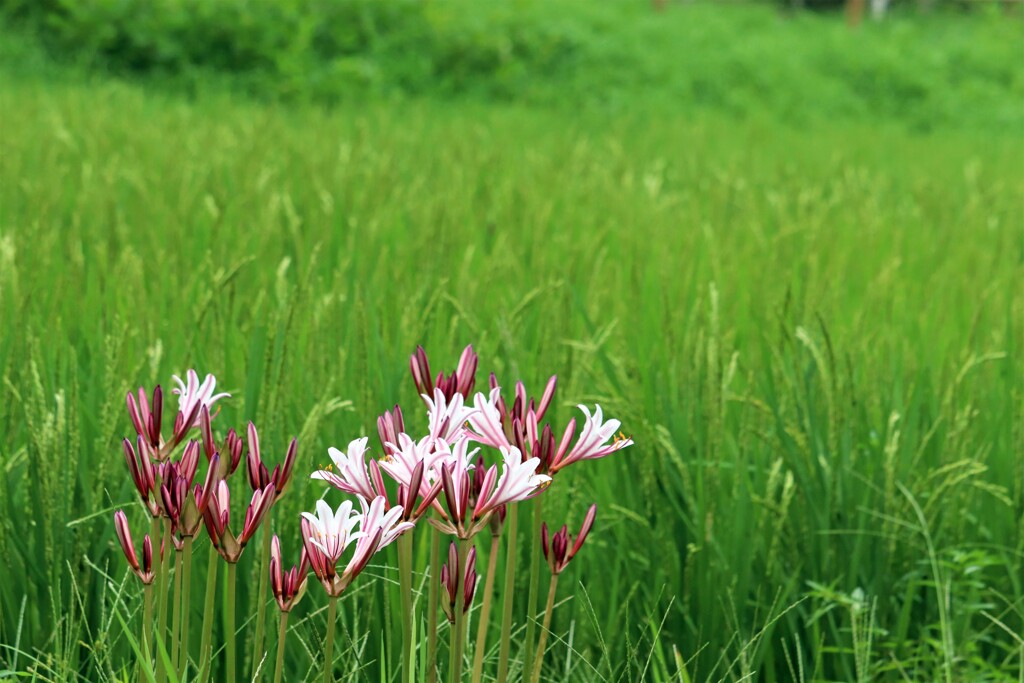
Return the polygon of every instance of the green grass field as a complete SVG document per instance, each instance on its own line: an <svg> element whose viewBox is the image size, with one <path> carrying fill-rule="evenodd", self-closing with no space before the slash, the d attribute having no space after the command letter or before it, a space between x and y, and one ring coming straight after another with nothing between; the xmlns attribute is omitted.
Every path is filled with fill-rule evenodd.
<svg viewBox="0 0 1024 683"><path fill-rule="evenodd" d="M143 524L118 443L132 429L123 409L126 390L162 382L192 366L213 373L235 397L219 419L230 425L256 419L266 448L300 436L297 483L272 514L289 556L299 551L294 519L324 492L305 476L326 460L326 448L375 431L375 417L397 400L415 416L417 403L406 360L419 342L442 368L473 342L483 369L539 386L559 372L558 422L566 420L578 402L600 402L636 440L634 448L561 474L545 508L550 523L577 525L587 504L600 502L596 530L562 582L545 681L954 681L1017 680L1024 668L1024 149L1019 137L952 128L921 135L855 121L801 131L779 123L731 120L712 115L568 110L440 99L323 106L246 100L210 92L191 98L103 77L26 75L7 65L0 75L0 372L0 675L43 681L115 681L133 676L128 635L140 604L111 527L112 510L127 506ZM342 602L340 648L352 680L397 680L397 566L391 549ZM314 585L295 617L287 680L311 679L317 672L326 601ZM241 563L240 604L252 604L257 566L252 554ZM194 587L197 622L207 547L201 546Z"/></svg>

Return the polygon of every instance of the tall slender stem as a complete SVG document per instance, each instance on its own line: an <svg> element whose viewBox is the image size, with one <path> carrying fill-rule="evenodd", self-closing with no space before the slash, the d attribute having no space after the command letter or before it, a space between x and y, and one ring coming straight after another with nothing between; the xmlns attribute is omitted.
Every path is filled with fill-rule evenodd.
<svg viewBox="0 0 1024 683"><path fill-rule="evenodd" d="M453 673L455 669L457 655L455 646L456 634L456 623L450 623L449 628L449 663L448 668L449 676L449 680L455 680L453 677Z"/></svg>
<svg viewBox="0 0 1024 683"><path fill-rule="evenodd" d="M269 520L264 520L262 534L260 555L261 559L258 582L256 628L253 644L252 663L252 675L251 680L255 680L257 672L264 655L264 637L266 616L265 612L267 602L266 597L269 568L270 538L270 525Z"/></svg>
<svg viewBox="0 0 1024 683"><path fill-rule="evenodd" d="M193 537L185 537L184 542L183 557L184 569L182 581L181 608L182 612L181 621L179 652L180 659L178 663L179 679L185 679L185 672L188 662L189 618L191 603L190 597L191 571L193 555Z"/></svg>
<svg viewBox="0 0 1024 683"><path fill-rule="evenodd" d="M280 612L279 628L279 632L277 644L276 661L274 679L274 683L281 683L282 678L288 616L289 612L285 611Z"/></svg>
<svg viewBox="0 0 1024 683"><path fill-rule="evenodd" d="M163 518L160 546L161 551L159 591L157 595L157 626L154 636L154 652L156 664L156 683L165 683L167 676L166 668L162 655L161 657L158 642L166 643L167 599L170 586L170 556L173 545L170 519Z"/></svg>
<svg viewBox="0 0 1024 683"><path fill-rule="evenodd" d="M226 595L227 608L225 614L226 662L226 681L236 681L236 638L235 615L236 587L236 563L228 563Z"/></svg>
<svg viewBox="0 0 1024 683"><path fill-rule="evenodd" d="M500 537L499 535L492 535L491 544L488 559L488 564L483 596L476 638L474 644L475 651L471 679L473 683L480 683L482 675L483 661L486 648L486 642L489 625L490 614Z"/></svg>
<svg viewBox="0 0 1024 683"><path fill-rule="evenodd" d="M398 539L398 552L400 587L402 611L402 632L403 636L402 655L402 680L406 683L415 683L413 660L413 635L414 609L412 597L413 582L412 571L413 536L411 532L407 532Z"/></svg>
<svg viewBox="0 0 1024 683"><path fill-rule="evenodd" d="M539 683L546 644L546 642L550 629L558 578L558 574L552 574L546 605L543 623L539 638L535 659L535 663L533 667L532 683Z"/></svg>
<svg viewBox="0 0 1024 683"><path fill-rule="evenodd" d="M427 683L435 683L437 665L436 661L437 649L437 621L438 599L440 567L440 536L441 532L435 529L432 535L430 555L430 564L428 582L428 610L427 635L428 639L427 656L427 668L426 677Z"/></svg>
<svg viewBox="0 0 1024 683"><path fill-rule="evenodd" d="M202 683L209 680L212 663L212 631L214 615L214 606L219 555L211 544L210 548L206 581L206 588L200 658L200 675L198 680Z"/></svg>
<svg viewBox="0 0 1024 683"><path fill-rule="evenodd" d="M150 665L151 639L153 612L153 584L144 586L144 606L142 624L142 634L141 657L139 662L138 675L140 683L144 683L148 678L145 672L146 668Z"/></svg>
<svg viewBox="0 0 1024 683"><path fill-rule="evenodd" d="M174 667L178 667L178 659L181 616L181 598L183 567L183 550L175 549L175 568L174 591L172 607L172 621L170 659L171 663ZM180 669L177 674L180 680Z"/></svg>
<svg viewBox="0 0 1024 683"><path fill-rule="evenodd" d="M536 621L537 601L539 596L540 550L540 535L543 518L543 496L532 499L533 515L533 526L529 537L530 549L530 573L523 666L524 678L532 669L533 663Z"/></svg>
<svg viewBox="0 0 1024 683"><path fill-rule="evenodd" d="M469 544L469 539L459 539L457 544L458 548L458 566L450 568L456 575L456 600L454 614L454 624L451 630L452 665L450 671L450 683L461 683L463 658L462 654L465 635L466 614L464 580Z"/></svg>
<svg viewBox="0 0 1024 683"><path fill-rule="evenodd" d="M333 656L334 636L337 605L338 597L330 596L329 601L327 620L327 631L324 655L324 683L333 683Z"/></svg>
<svg viewBox="0 0 1024 683"><path fill-rule="evenodd" d="M508 506L507 525L508 523L506 559L505 582L503 592L503 607L499 653L499 665L497 683L506 683L508 678L509 660L510 655L513 602L517 556L518 516L518 510L519 504L515 503Z"/></svg>
<svg viewBox="0 0 1024 683"><path fill-rule="evenodd" d="M150 538L154 551L157 555L154 571L154 579L151 585L155 595L159 596L161 588L161 577L162 560L160 544L162 543L162 525L159 517L151 517L151 521ZM159 619L159 605L154 603L154 614L156 619Z"/></svg>

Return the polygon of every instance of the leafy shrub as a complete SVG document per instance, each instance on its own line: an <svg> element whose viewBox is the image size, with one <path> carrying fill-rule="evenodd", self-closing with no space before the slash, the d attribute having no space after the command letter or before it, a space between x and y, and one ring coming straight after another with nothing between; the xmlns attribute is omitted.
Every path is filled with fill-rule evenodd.
<svg viewBox="0 0 1024 683"><path fill-rule="evenodd" d="M1024 111L1012 105L1024 95L1024 64L1015 52L1024 37L1021 24L985 15L894 16L851 33L838 18L814 14L782 14L768 7L674 6L666 13L654 13L645 1L582 4L571 1L471 2L467 0L280 0L272 3L241 0L44 0L30 5L21 0L0 0L8 15L35 24L51 52L120 73L159 74L192 83L213 73L227 76L245 90L264 97L300 98L328 102L378 95L465 96L569 107L708 109L744 116L769 116L799 124L822 118L897 120L919 128L946 125L1022 128Z"/></svg>

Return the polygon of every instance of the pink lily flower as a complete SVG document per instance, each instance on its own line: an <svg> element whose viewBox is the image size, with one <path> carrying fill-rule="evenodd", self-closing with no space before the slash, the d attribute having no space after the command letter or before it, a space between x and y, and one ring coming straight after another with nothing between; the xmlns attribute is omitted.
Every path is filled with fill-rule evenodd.
<svg viewBox="0 0 1024 683"><path fill-rule="evenodd" d="M499 405L504 405L500 396L500 387L493 387L487 397L479 391L474 397L474 404L475 412L467 418L470 427L468 431L471 439L483 445L493 448L510 448L512 444L506 431L506 420Z"/></svg>
<svg viewBox="0 0 1024 683"><path fill-rule="evenodd" d="M389 444L394 444L398 443L398 435L405 431L403 415L400 406L396 404L392 410L386 412L377 419L378 434L383 451L386 455L390 455Z"/></svg>
<svg viewBox="0 0 1024 683"><path fill-rule="evenodd" d="M454 625L457 606L457 588L456 583L460 570L457 543L450 543L448 562L443 565L440 574L440 583L446 594L447 600L442 602L442 608L449 622ZM469 550L463 572L464 579L462 583L464 600L463 605L463 614L468 612L473 600L478 577L475 569L476 563L476 548L474 547Z"/></svg>
<svg viewBox="0 0 1024 683"><path fill-rule="evenodd" d="M597 505L593 504L589 508L579 532L574 539L569 533L566 524L550 538L546 523L542 524L541 537L543 553L553 574L560 574L580 550L595 521Z"/></svg>
<svg viewBox="0 0 1024 683"><path fill-rule="evenodd" d="M316 515L306 512L302 514L303 538L311 567L330 597L339 597L365 567L374 554L391 543L401 534L413 528L414 524L401 521L403 511L400 506L395 506L385 512L386 504L384 498L379 496L368 504L363 497L357 496L362 512L354 510L351 501L344 501L335 512L323 501L318 501ZM354 546L354 552L340 574L336 567L349 546Z"/></svg>
<svg viewBox="0 0 1024 683"><path fill-rule="evenodd" d="M183 539L194 537L198 532L203 520L203 516L209 504L215 485L219 463L219 455L215 455L209 466L204 483L192 485L196 469L189 471L180 471L174 463L167 463L164 467L164 478L160 488L161 499L163 511L171 521L174 543L179 549ZM190 442L190 450L197 452L199 445L195 442Z"/></svg>
<svg viewBox="0 0 1024 683"><path fill-rule="evenodd" d="M469 408L464 405L464 398L461 394L457 393L449 399L444 394L440 388L435 388L433 400L425 393L421 397L428 408L429 436L433 439L442 439L449 442L457 440L465 431L468 418L476 412L476 408Z"/></svg>
<svg viewBox="0 0 1024 683"><path fill-rule="evenodd" d="M136 489L144 505L153 517L159 517L161 512L156 481L156 472L151 456L151 449L144 437L140 434L137 438L137 450L126 437L123 441L123 447L126 461Z"/></svg>
<svg viewBox="0 0 1024 683"><path fill-rule="evenodd" d="M600 405L595 406L593 416L585 405L578 406L585 415L584 425L576 444L566 453L576 427L575 420L570 421L557 450L551 460L550 471L553 474L580 460L601 458L634 444L632 438L623 436L615 437L621 424L619 420L613 419L604 422Z"/></svg>
<svg viewBox="0 0 1024 683"><path fill-rule="evenodd" d="M440 389L445 398L451 400L457 393L467 398L473 390L478 362L478 357L470 344L462 352L456 369L447 377L441 373L434 379L431 373L426 353L422 346L418 346L416 352L411 356L410 367L414 382L420 395L432 396L435 388Z"/></svg>
<svg viewBox="0 0 1024 683"><path fill-rule="evenodd" d="M161 423L163 403L163 394L161 386L157 385L154 389L152 395L152 410L143 387L138 388L138 402L131 392L127 392L126 399L127 409L137 435L141 438L145 439L146 443L154 449L159 450L162 444L161 431Z"/></svg>
<svg viewBox="0 0 1024 683"><path fill-rule="evenodd" d="M221 455L219 477L225 479L236 471L242 459L245 444L232 427L228 433L221 448L217 447L213 434L209 409L206 405L200 409L200 431L204 453L208 462L212 460L215 455Z"/></svg>
<svg viewBox="0 0 1024 683"><path fill-rule="evenodd" d="M179 413L181 417L181 425L186 431L198 425L199 412L202 407L209 409L220 399L230 397L228 393L215 394L216 378L211 374L207 374L204 381L200 384L197 372L193 369L189 369L186 374L187 383L175 374L172 378L178 386L171 391L179 397ZM176 432L179 427L176 423Z"/></svg>
<svg viewBox="0 0 1024 683"><path fill-rule="evenodd" d="M441 468L445 506L436 505L442 515L442 520L429 520L434 526L444 532L465 539L471 538L487 524L492 513L509 504L530 498L544 490L551 480L549 476L535 474L540 460L533 458L523 461L521 452L515 447L501 449L503 460L500 476L497 464L488 468L481 479L479 492L474 502L470 500L473 487L471 471L474 467L470 462L466 448L469 441L464 439L452 449L452 455Z"/></svg>
<svg viewBox="0 0 1024 683"><path fill-rule="evenodd" d="M122 549L130 567L144 585L151 585L154 579L153 564L153 552L151 540L148 534L144 536L141 563L136 552L125 513L119 509L114 515L115 530Z"/></svg>
<svg viewBox="0 0 1024 683"><path fill-rule="evenodd" d="M216 551L229 563L237 563L246 544L252 538L266 514L276 499L275 485L271 482L266 488L258 489L254 492L246 512L241 534L236 537L230 529L230 492L226 481L220 480L213 489L203 516L206 528Z"/></svg>
<svg viewBox="0 0 1024 683"><path fill-rule="evenodd" d="M283 463L274 467L273 471L269 472L261 457L258 433L254 424L249 422L247 431L248 439L247 471L250 484L253 490L265 489L272 483L278 499L283 495L290 479L297 453L297 441L294 437L291 441Z"/></svg>
<svg viewBox="0 0 1024 683"><path fill-rule="evenodd" d="M516 419L525 422L526 414L531 411L535 413L538 420L542 420L553 400L557 385L557 376L553 375L549 379L545 386L544 392L538 401L528 396L524 383L520 380L516 383L514 392L515 396L511 410L507 407L504 399L499 396L496 402L496 407L501 415L503 424L509 425ZM496 377L492 372L489 381L492 391L500 386Z"/></svg>
<svg viewBox="0 0 1024 683"><path fill-rule="evenodd" d="M358 495L370 500L385 494L383 481L375 462L371 460L374 472L373 474L368 467L366 457L368 438L363 437L350 442L345 452L333 447L328 448L328 452L333 464L312 473L311 478L325 481L336 489L349 494Z"/></svg>
<svg viewBox="0 0 1024 683"><path fill-rule="evenodd" d="M284 571L281 556L280 540L276 534L272 537L269 568L270 582L272 590L281 612L289 612L301 599L305 591L309 565L308 555L304 547L302 550L299 565Z"/></svg>

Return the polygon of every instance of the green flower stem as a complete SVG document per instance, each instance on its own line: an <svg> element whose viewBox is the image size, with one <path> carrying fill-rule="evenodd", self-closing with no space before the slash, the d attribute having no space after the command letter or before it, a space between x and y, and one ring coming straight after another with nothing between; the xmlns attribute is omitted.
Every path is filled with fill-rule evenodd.
<svg viewBox="0 0 1024 683"><path fill-rule="evenodd" d="M228 563L226 597L227 608L225 612L226 663L226 672L225 681L237 681L236 674L236 634L235 613L236 591L236 563Z"/></svg>
<svg viewBox="0 0 1024 683"><path fill-rule="evenodd" d="M492 535L490 550L488 557L488 565L476 638L474 644L475 649L471 679L473 683L480 683L482 675L483 661L489 624L494 582L500 539L500 535Z"/></svg>
<svg viewBox="0 0 1024 683"><path fill-rule="evenodd" d="M430 564L428 580L428 613L427 634L428 638L426 683L436 683L437 631L437 621L438 599L440 567L440 532L435 529L432 537L430 555Z"/></svg>
<svg viewBox="0 0 1024 683"><path fill-rule="evenodd" d="M518 516L519 503L508 505L507 523L508 527L507 537L505 581L503 593L503 606L499 653L499 665L497 683L507 683L509 666L513 601L517 556Z"/></svg>
<svg viewBox="0 0 1024 683"><path fill-rule="evenodd" d="M162 528L159 517L151 517L151 521L150 538L153 549L156 554L156 561L153 569L154 575L154 579L149 587L156 596L160 595L162 583L161 576L162 559L160 555L160 548ZM150 618L146 620L146 628L148 628L150 650L145 653L148 655L155 654L155 648L152 647L153 643L152 639L155 628L155 621L159 619L158 599L154 604Z"/></svg>
<svg viewBox="0 0 1024 683"><path fill-rule="evenodd" d="M558 574L552 574L546 605L543 623L539 638L535 659L535 663L533 667L532 683L539 683L546 644L547 637L549 633L553 610L558 578Z"/></svg>
<svg viewBox="0 0 1024 683"><path fill-rule="evenodd" d="M456 630L457 626L455 623L451 623L449 627L449 663L448 668L450 681L455 681L454 674L456 666L456 660L457 656L455 644L456 638Z"/></svg>
<svg viewBox="0 0 1024 683"><path fill-rule="evenodd" d="M258 583L257 603L256 628L253 644L251 681L256 679L257 672L264 655L264 640L266 613L265 613L267 601L265 597L267 590L267 585L269 569L270 539L270 527L269 520L264 520L260 553L261 560Z"/></svg>
<svg viewBox="0 0 1024 683"><path fill-rule="evenodd" d="M531 549L530 558L530 572L523 665L524 677L528 675L533 666L537 604L539 593L539 581L541 549L539 540L543 518L543 496L535 498L532 502L534 515L529 544Z"/></svg>
<svg viewBox="0 0 1024 683"><path fill-rule="evenodd" d="M454 613L455 620L451 633L451 656L452 664L450 670L450 683L460 683L462 678L463 648L466 627L464 579L470 541L466 539L458 539L458 568L449 568L456 572L456 601Z"/></svg>
<svg viewBox="0 0 1024 683"><path fill-rule="evenodd" d="M185 537L184 542L183 557L184 569L182 581L181 608L182 612L179 651L180 659L178 663L179 679L184 679L188 661L189 623L189 616L191 604L190 595L191 573L193 554L193 537Z"/></svg>
<svg viewBox="0 0 1024 683"><path fill-rule="evenodd" d="M284 611L280 612L279 629L279 634L277 644L276 661L274 679L274 683L281 683L282 679L285 647L288 616L288 612Z"/></svg>
<svg viewBox="0 0 1024 683"><path fill-rule="evenodd" d="M329 601L327 620L327 632L324 655L324 683L333 683L333 656L334 636L338 597L330 596Z"/></svg>
<svg viewBox="0 0 1024 683"><path fill-rule="evenodd" d="M410 531L398 538L398 552L400 587L402 610L402 632L403 636L402 655L402 680L406 683L415 683L413 659L413 635L414 609L412 596L413 586L412 568L413 536Z"/></svg>
<svg viewBox="0 0 1024 683"><path fill-rule="evenodd" d="M142 626L142 640L141 649L142 657L139 663L138 674L139 682L143 683L148 680L146 673L146 669L150 662L152 622L153 616L153 586L151 584L144 586L144 606Z"/></svg>
<svg viewBox="0 0 1024 683"><path fill-rule="evenodd" d="M216 585L219 555L211 544L210 548L206 581L206 588L200 658L200 672L199 681L204 682L209 680L212 661L212 630L214 615L214 606L216 591Z"/></svg>
<svg viewBox="0 0 1024 683"><path fill-rule="evenodd" d="M170 660L173 666L178 667L178 658L181 620L181 600L183 565L183 550L175 549L175 568L174 593L172 607L172 618ZM180 680L180 669L177 674Z"/></svg>
<svg viewBox="0 0 1024 683"><path fill-rule="evenodd" d="M171 538L171 524L169 519L164 518L166 522L160 526L163 526L159 547L153 551L159 553L163 550L159 570L160 575L159 584L159 591L157 595L157 626L154 636L154 645L159 641L166 643L167 597L169 592L170 570L170 549L174 547ZM154 651L156 666L156 683L165 683L167 676L164 660L159 654L159 648L155 646Z"/></svg>

